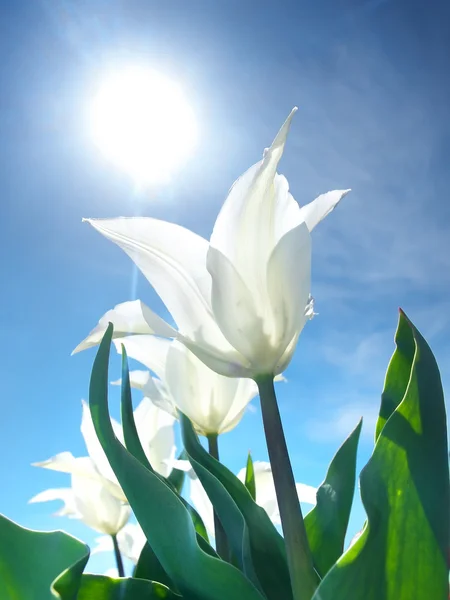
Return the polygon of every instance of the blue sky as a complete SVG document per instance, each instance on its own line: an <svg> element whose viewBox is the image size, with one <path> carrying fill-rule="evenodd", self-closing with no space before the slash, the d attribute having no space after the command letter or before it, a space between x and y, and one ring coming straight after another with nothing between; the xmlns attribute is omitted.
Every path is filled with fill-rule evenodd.
<svg viewBox="0 0 450 600"><path fill-rule="evenodd" d="M86 453L79 430L82 398L86 398L94 351L70 357L70 353L106 310L120 302L138 297L158 310L162 308L146 281L135 275L129 259L80 220L87 216L148 215L176 222L208 237L231 182L261 156L293 105L299 105L280 170L288 177L293 195L302 205L328 189L352 187L353 191L313 233L313 289L318 315L303 331L294 360L286 373L289 383L279 385L279 399L297 480L318 486L335 451L363 414L365 421L359 454L361 467L372 451L373 430L385 370L391 355L399 305L409 315L429 341L437 357L445 385L450 383L450 245L447 237L450 219L447 186L450 139L448 3L410 0L336 0L266 2L261 0L140 0L114 1L25 0L17 3L0 2L0 145L2 294L1 331L2 418L0 424L1 480L0 511L24 525L43 529L62 528L90 542L94 536L84 525L49 516L57 505L26 505L29 498L41 490L68 484L67 476L32 468L29 464L68 449L77 456ZM138 194L129 178L101 157L89 136L86 114L96 85L104 70L114 64L137 62L156 68L182 84L200 121L200 136L196 152L169 184ZM222 456L235 472L243 466L248 448L259 461L267 458L257 403L238 428L221 438ZM363 512L357 501L350 531L355 533L364 521ZM105 569L112 563L112 556L92 561L92 568ZM117 396L113 394L112 411L117 414ZM113 376L118 374L118 362L112 361Z"/></svg>

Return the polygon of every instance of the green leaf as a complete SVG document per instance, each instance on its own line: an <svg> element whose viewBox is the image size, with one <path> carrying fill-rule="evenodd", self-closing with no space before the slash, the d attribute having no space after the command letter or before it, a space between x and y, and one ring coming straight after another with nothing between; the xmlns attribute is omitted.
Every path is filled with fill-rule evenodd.
<svg viewBox="0 0 450 600"><path fill-rule="evenodd" d="M134 419L129 372L126 349L122 343L122 373L121 396L121 415L123 432L125 445L128 451L144 466L153 473L157 475L149 461L141 444Z"/></svg>
<svg viewBox="0 0 450 600"><path fill-rule="evenodd" d="M222 464L209 455L200 443L189 420L180 413L180 421L184 446L194 469L212 502L229 540L233 553L245 569L248 576L253 578L252 568L267 598L275 600L287 600L292 598L284 541L274 526L264 509L257 505L242 482ZM241 527L240 512L246 527ZM242 542L239 550L238 543L240 534ZM238 532L238 524L242 531Z"/></svg>
<svg viewBox="0 0 450 600"><path fill-rule="evenodd" d="M246 465L245 482L245 486L249 492L253 500L256 500L256 490L254 470L252 458L249 451Z"/></svg>
<svg viewBox="0 0 450 600"><path fill-rule="evenodd" d="M146 543L143 548L133 574L134 578L145 579L151 581L158 582L176 591L176 589L172 581L166 573L157 557L148 543Z"/></svg>
<svg viewBox="0 0 450 600"><path fill-rule="evenodd" d="M89 549L87 545L73 537L61 531L45 532L31 530L20 526L0 514L0 600L55 600L55 596L51 591L51 586L55 579L68 569L81 574L89 557ZM71 595L67 598L71 600L76 597Z"/></svg>
<svg viewBox="0 0 450 600"><path fill-rule="evenodd" d="M177 492L179 494L181 494L185 479L185 472L179 469L174 468L168 478L169 482ZM186 460L186 454L184 450L183 450L178 457L177 460Z"/></svg>
<svg viewBox="0 0 450 600"><path fill-rule="evenodd" d="M83 575L81 579L81 586L76 600L170 600L181 599L181 597L175 594L165 586L158 583L142 579L126 578L116 579L98 575L92 575Z"/></svg>
<svg viewBox="0 0 450 600"><path fill-rule="evenodd" d="M449 476L445 405L439 371L433 355L425 340L401 311L399 329L402 341L414 344L415 350L412 361L402 360L397 370L389 369L385 389L401 389L401 384L390 379L408 380L408 384L403 398L380 431L373 454L361 475L361 495L368 519L364 532L328 573L314 596L314 600L448 600L447 552L449 545Z"/></svg>
<svg viewBox="0 0 450 600"><path fill-rule="evenodd" d="M362 419L355 429L344 442L332 460L325 479L317 491L317 505L305 516L305 526L315 568L322 579L325 575L343 553L345 537L347 530L355 488L357 450L362 424Z"/></svg>
<svg viewBox="0 0 450 600"><path fill-rule="evenodd" d="M110 323L101 343L94 363L90 386L90 407L93 421L98 438L150 545L165 571L183 595L196 600L227 600L231 597L235 600L261 600L262 597L255 587L236 568L205 553L198 545L195 530L190 516L177 494L165 483L132 455L127 450L114 435L108 411L108 363L113 327Z"/></svg>
<svg viewBox="0 0 450 600"><path fill-rule="evenodd" d="M406 319L400 318L395 336L395 340L396 348L390 361L386 375L384 387L381 399L381 403L378 420L376 426L375 440L377 440L386 422L401 402L405 394L408 384L415 351L415 344L413 335Z"/></svg>

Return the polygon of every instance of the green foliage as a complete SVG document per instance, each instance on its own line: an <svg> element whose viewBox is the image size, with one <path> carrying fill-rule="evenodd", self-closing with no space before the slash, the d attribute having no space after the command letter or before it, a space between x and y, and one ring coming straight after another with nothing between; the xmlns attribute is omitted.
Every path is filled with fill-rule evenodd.
<svg viewBox="0 0 450 600"><path fill-rule="evenodd" d="M449 480L445 407L439 371L431 349L414 326L402 312L396 338L397 348L387 373L381 419L385 426L378 428L378 437L373 454L361 475L361 496L367 512L368 520L362 535L329 572L314 596L314 600L448 600L447 554L449 545ZM404 396L400 398L406 381ZM411 357L411 346L415 350Z"/></svg>
<svg viewBox="0 0 450 600"><path fill-rule="evenodd" d="M236 600L261 600L262 596L244 575L231 565L207 554L199 547L190 515L176 493L165 483L124 448L114 435L108 411L108 362L113 328L110 324L100 346L94 363L89 393L91 414L99 440L141 526L150 545L166 573L185 597L197 600L228 600L231 596Z"/></svg>
<svg viewBox="0 0 450 600"><path fill-rule="evenodd" d="M67 582L70 594L66 596L65 600L75 600L78 582L89 556L89 548L83 543L69 535L60 531L48 532L35 531L22 527L0 514L0 600L55 600L55 596L51 590L52 583L63 573Z"/></svg>
<svg viewBox="0 0 450 600"><path fill-rule="evenodd" d="M177 590L175 586L164 570L159 560L148 543L146 543L143 548L133 574L133 577L158 582L167 586L173 590Z"/></svg>
<svg viewBox="0 0 450 600"><path fill-rule="evenodd" d="M246 466L245 481L245 485L250 494L252 499L256 501L256 494L255 477L253 463L250 451L248 455Z"/></svg>
<svg viewBox="0 0 450 600"><path fill-rule="evenodd" d="M248 577L252 580L256 577L267 598L277 600L281 598L288 600L292 595L283 539L277 531L265 511L255 503L245 486L229 469L208 454L199 441L189 420L184 415L180 415L184 446L193 467L211 500L229 540L234 556L239 560Z"/></svg>
<svg viewBox="0 0 450 600"><path fill-rule="evenodd" d="M181 597L176 595L164 585L154 582L141 579L124 578L120 579L116 579L98 575L82 575L81 582L77 600L174 600Z"/></svg>
<svg viewBox="0 0 450 600"><path fill-rule="evenodd" d="M317 505L305 516L305 525L315 567L322 579L328 571L343 553L345 537L347 530L354 493L356 473L356 460L359 436L361 431L362 420L344 442L332 460L325 479L317 491Z"/></svg>
<svg viewBox="0 0 450 600"><path fill-rule="evenodd" d="M411 366L414 358L415 350L415 344L414 337L411 333L411 328L406 318L400 318L395 336L395 340L396 348L390 361L386 375L384 387L382 394L379 415L376 427L375 439L378 439L380 433L386 422L398 406L403 399L408 385L411 372Z"/></svg>

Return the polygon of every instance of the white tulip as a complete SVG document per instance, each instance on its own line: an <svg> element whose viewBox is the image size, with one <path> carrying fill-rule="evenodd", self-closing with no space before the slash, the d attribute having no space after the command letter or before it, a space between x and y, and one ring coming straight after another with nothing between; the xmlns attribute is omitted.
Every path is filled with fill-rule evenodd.
<svg viewBox="0 0 450 600"><path fill-rule="evenodd" d="M184 344L214 371L225 376L254 378L281 373L290 362L300 333L312 312L310 293L311 244L310 231L331 211L349 190L327 192L301 209L290 193L287 180L275 171L283 152L294 109L260 162L256 163L234 183L215 223L210 242L181 226L150 218L87 219L94 228L121 247L132 259L154 288L173 317L178 329L174 329L154 313L140 305L119 305L128 311L120 323L112 321L121 333L147 333L176 338ZM98 336L93 343L97 343L109 317L90 334Z"/></svg>
<svg viewBox="0 0 450 600"><path fill-rule="evenodd" d="M248 404L258 393L256 384L251 379L230 378L220 375L210 369L183 345L178 342L149 335L135 335L115 340L116 349L120 352L123 343L129 357L138 361L153 371L159 378L153 377L146 371L131 371L130 382L132 386L139 389L160 408L175 416L179 410L189 418L198 433L205 436L219 434L229 431L239 423Z"/></svg>
<svg viewBox="0 0 450 600"><path fill-rule="evenodd" d="M77 463L71 476L71 488L60 488L46 490L33 497L29 502L33 503L62 500L65 505L55 514L59 516L66 516L82 520L86 525L99 532L110 535L115 535L123 528L130 516L130 508L111 493L105 485L104 480L99 474L91 458L87 457L73 459Z"/></svg>
<svg viewBox="0 0 450 600"><path fill-rule="evenodd" d="M100 482L102 487L121 502L126 503L127 499L110 465L96 434L89 407L86 402L82 400L82 417L81 430L89 456L76 458L69 452L62 452L45 461L34 463L34 466L71 474L79 478L82 483L92 481L92 485L96 485ZM171 472L176 450L173 427L175 419L164 411L153 405L150 400L145 398L134 411L134 418L141 444L147 457L155 470L163 476L168 476ZM121 425L115 420L111 419L112 426L117 438L123 443L123 433Z"/></svg>

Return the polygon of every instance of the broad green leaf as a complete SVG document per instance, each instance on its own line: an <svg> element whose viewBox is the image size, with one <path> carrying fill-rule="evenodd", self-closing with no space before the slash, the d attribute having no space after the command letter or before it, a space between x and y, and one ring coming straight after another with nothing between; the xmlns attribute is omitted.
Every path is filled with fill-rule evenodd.
<svg viewBox="0 0 450 600"><path fill-rule="evenodd" d="M325 575L343 553L345 537L348 525L355 487L357 451L362 422L362 420L344 442L332 460L324 481L320 486L317 492L317 505L305 516L305 525L315 568L322 579Z"/></svg>
<svg viewBox="0 0 450 600"><path fill-rule="evenodd" d="M51 590L52 582L67 569L74 569L80 576L89 557L89 549L87 545L62 531L44 532L31 530L20 526L0 514L0 600L55 600L55 596ZM68 598L72 600L74 596Z"/></svg>
<svg viewBox="0 0 450 600"><path fill-rule="evenodd" d="M246 465L245 482L245 486L249 492L253 500L256 500L256 490L254 470L252 458L249 451Z"/></svg>
<svg viewBox="0 0 450 600"><path fill-rule="evenodd" d="M371 458L361 474L361 495L368 519L363 533L329 572L317 590L313 600L448 600L447 554L449 545L449 481L446 418L442 387L438 368L432 352L423 337L401 311L399 328L403 341L408 333L415 348L414 357L410 364L405 359L397 370L390 370L388 378L408 379L408 385L403 398L381 429ZM386 380L386 388L395 389L395 382Z"/></svg>
<svg viewBox="0 0 450 600"><path fill-rule="evenodd" d="M121 398L121 412L125 446L129 452L157 477L164 483L179 494L179 492L176 487L177 480L173 481L170 477L166 478L155 472L146 455L139 438L134 418L131 389L127 356L125 347L122 344L122 375ZM180 499L189 511L197 534L203 538L208 544L200 542L202 548L210 554L216 556L215 550L210 547L206 529L200 516L194 508L189 505L185 499L180 496ZM179 460L182 460L183 452L179 455Z"/></svg>
<svg viewBox="0 0 450 600"><path fill-rule="evenodd" d="M90 386L90 406L93 422L100 442L149 543L165 571L182 595L197 600L227 600L231 597L235 600L261 600L262 596L237 568L205 553L198 545L195 530L190 516L177 494L165 483L132 455L127 450L114 435L108 411L108 364L113 327L110 323L101 343L94 363Z"/></svg>
<svg viewBox="0 0 450 600"><path fill-rule="evenodd" d="M242 563L248 571L248 576L252 577L252 568L267 598L271 600L289 600L292 596L284 540L274 526L264 509L257 505L244 485L229 469L209 455L200 443L189 420L180 413L180 421L184 446L194 469L210 498L231 544L236 538L236 523L240 520L236 511L241 513L246 526L241 533L243 541L242 548L243 558ZM232 550L238 560L238 549L233 545ZM249 548L245 547L248 542Z"/></svg>
<svg viewBox="0 0 450 600"><path fill-rule="evenodd" d="M151 581L158 582L165 585L171 589L177 591L172 581L168 576L162 566L157 557L148 543L146 543L143 548L133 574L134 578L145 579Z"/></svg>
<svg viewBox="0 0 450 600"><path fill-rule="evenodd" d="M170 600L181 599L181 597L175 594L165 586L158 583L142 579L126 578L115 579L104 576L87 574L82 576L81 581L81 586L76 600Z"/></svg>
<svg viewBox="0 0 450 600"><path fill-rule="evenodd" d="M389 364L385 379L384 389L382 393L380 410L378 420L376 426L375 440L377 440L382 429L388 419L402 401L406 391L408 384L415 351L415 345L413 335L406 319L400 318L395 336L395 341L396 347Z"/></svg>

